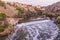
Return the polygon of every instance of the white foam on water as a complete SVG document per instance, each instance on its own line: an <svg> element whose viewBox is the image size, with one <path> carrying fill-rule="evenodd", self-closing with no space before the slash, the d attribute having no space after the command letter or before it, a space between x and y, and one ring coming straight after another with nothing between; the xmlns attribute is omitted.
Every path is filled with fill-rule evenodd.
<svg viewBox="0 0 60 40"><path fill-rule="evenodd" d="M58 31L59 30L58 28L57 25L54 24L53 21L50 20L42 20L41 22L39 19L38 21L30 21L30 22L25 22L25 23L18 24L14 28L10 35L8 35L8 38L6 40L17 40L17 37L20 40L21 37L19 37L19 35L16 35L21 32L17 32L19 29L22 28L22 30L27 33L23 40L54 40L57 36L58 35ZM19 37L19 38L18 37Z"/></svg>

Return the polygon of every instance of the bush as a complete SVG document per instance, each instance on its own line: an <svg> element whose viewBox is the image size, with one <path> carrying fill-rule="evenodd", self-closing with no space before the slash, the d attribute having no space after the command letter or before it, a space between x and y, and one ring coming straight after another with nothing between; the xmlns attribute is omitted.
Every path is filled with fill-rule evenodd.
<svg viewBox="0 0 60 40"><path fill-rule="evenodd" d="M55 21L57 24L60 24L60 16L58 16Z"/></svg>
<svg viewBox="0 0 60 40"><path fill-rule="evenodd" d="M6 10L6 4L4 2L0 1L0 6L3 6Z"/></svg>
<svg viewBox="0 0 60 40"><path fill-rule="evenodd" d="M0 24L0 32L4 31L4 29Z"/></svg>
<svg viewBox="0 0 60 40"><path fill-rule="evenodd" d="M1 12L0 15L0 20L3 20L7 17L6 14Z"/></svg>
<svg viewBox="0 0 60 40"><path fill-rule="evenodd" d="M18 14L17 14L12 17L18 18L22 18L22 15L24 11L19 7L16 7L16 10L18 10Z"/></svg>
<svg viewBox="0 0 60 40"><path fill-rule="evenodd" d="M19 13L23 13L24 12L20 7L16 7L16 11L17 9Z"/></svg>
<svg viewBox="0 0 60 40"><path fill-rule="evenodd" d="M0 25L0 32L4 31L5 28L8 28L9 25L8 22L5 21L3 25Z"/></svg>
<svg viewBox="0 0 60 40"><path fill-rule="evenodd" d="M54 17L54 15L47 13L45 15L50 18L50 19Z"/></svg>
<svg viewBox="0 0 60 40"><path fill-rule="evenodd" d="M9 24L5 23L4 25L0 25L0 32L3 32L4 30L4 29L8 28Z"/></svg>

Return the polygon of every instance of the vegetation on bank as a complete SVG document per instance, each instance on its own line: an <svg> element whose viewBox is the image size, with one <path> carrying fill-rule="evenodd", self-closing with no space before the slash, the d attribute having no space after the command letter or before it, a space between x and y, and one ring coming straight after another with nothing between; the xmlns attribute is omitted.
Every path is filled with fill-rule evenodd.
<svg viewBox="0 0 60 40"><path fill-rule="evenodd" d="M46 15L45 13L46 17L48 17L55 22L58 26L60 29L60 15L56 14L58 15L55 14L55 15L47 13Z"/></svg>
<svg viewBox="0 0 60 40"><path fill-rule="evenodd" d="M13 16L16 18L22 18L22 13L23 15L24 11L22 8L18 7L16 7L16 10L18 10L18 13Z"/></svg>
<svg viewBox="0 0 60 40"><path fill-rule="evenodd" d="M59 27L60 29L60 16L58 16L55 21L55 22Z"/></svg>
<svg viewBox="0 0 60 40"><path fill-rule="evenodd" d="M5 20L7 16L5 13L1 12L0 13L0 21L3 20Z"/></svg>
<svg viewBox="0 0 60 40"><path fill-rule="evenodd" d="M5 14L6 13L0 12L0 32L1 32L6 28L7 28L9 24L8 23L6 20L7 15Z"/></svg>
<svg viewBox="0 0 60 40"><path fill-rule="evenodd" d="M0 32L3 32L5 28L6 29L9 25L8 22L6 20L7 15L3 12L0 12ZM0 40L5 40L5 37L7 36L0 36Z"/></svg>
<svg viewBox="0 0 60 40"><path fill-rule="evenodd" d="M0 2L0 6L4 7L6 10L6 6L5 2L1 1Z"/></svg>

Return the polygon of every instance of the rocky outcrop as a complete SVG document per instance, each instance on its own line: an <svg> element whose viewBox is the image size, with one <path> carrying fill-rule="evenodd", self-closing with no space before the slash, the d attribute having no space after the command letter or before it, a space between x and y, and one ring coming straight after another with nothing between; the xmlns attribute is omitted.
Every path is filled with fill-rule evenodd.
<svg viewBox="0 0 60 40"><path fill-rule="evenodd" d="M11 31L7 28L2 32L0 32L0 36L4 36L8 35Z"/></svg>

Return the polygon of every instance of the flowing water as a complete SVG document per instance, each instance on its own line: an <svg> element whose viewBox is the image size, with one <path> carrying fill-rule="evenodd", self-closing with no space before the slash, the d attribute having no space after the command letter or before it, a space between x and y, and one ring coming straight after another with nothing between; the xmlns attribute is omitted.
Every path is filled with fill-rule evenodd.
<svg viewBox="0 0 60 40"><path fill-rule="evenodd" d="M9 37L5 40L53 40L57 37L58 33L58 29L59 30L57 26L57 25L54 24L53 21L49 20L35 20L37 21L24 22L20 24L17 24L14 28L10 35L7 36Z"/></svg>

